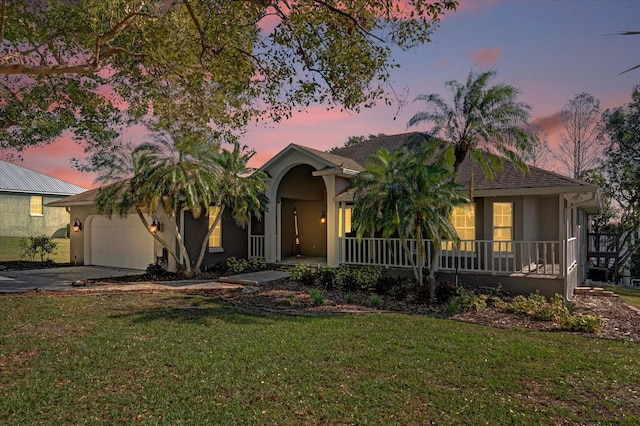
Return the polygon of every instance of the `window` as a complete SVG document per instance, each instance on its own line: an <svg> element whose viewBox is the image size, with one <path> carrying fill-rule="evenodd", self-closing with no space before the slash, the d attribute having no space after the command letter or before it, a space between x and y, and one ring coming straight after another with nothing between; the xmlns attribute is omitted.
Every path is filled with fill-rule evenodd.
<svg viewBox="0 0 640 426"><path fill-rule="evenodd" d="M43 215L43 205L42 196L31 196L30 201L30 213L32 216L36 215L40 216Z"/></svg>
<svg viewBox="0 0 640 426"><path fill-rule="evenodd" d="M461 242L459 248L460 251L474 252L474 245L473 240L476 240L475 223L475 204L466 204L464 205L454 207L451 214L451 222L456 230ZM453 242L449 241L443 241L441 244L441 250L451 251L454 250Z"/></svg>
<svg viewBox="0 0 640 426"><path fill-rule="evenodd" d="M513 203L493 203L493 252L512 252L513 230Z"/></svg>
<svg viewBox="0 0 640 426"><path fill-rule="evenodd" d="M222 217L209 236L208 245L210 249L215 249L212 251L219 251L217 249L222 249L222 233L221 229L222 221ZM210 229L212 226L220 210L219 207L210 207L208 214L208 225Z"/></svg>
<svg viewBox="0 0 640 426"><path fill-rule="evenodd" d="M340 215L339 226L339 235L344 236L347 234L352 232L351 219L352 211L352 207L343 207L343 214ZM343 221L343 216L344 218L344 224ZM344 233L342 232L344 228Z"/></svg>

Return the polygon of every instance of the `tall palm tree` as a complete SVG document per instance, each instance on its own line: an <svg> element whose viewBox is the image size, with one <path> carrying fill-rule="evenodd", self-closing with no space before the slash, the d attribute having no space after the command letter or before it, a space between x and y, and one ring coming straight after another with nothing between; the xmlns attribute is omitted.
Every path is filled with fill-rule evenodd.
<svg viewBox="0 0 640 426"><path fill-rule="evenodd" d="M425 241L431 241L436 249L443 237L457 243L459 238L449 219L448 213L453 207L467 201L460 191L461 187L451 177L451 170L439 161L433 161L439 145L431 143L422 145L410 152L403 148L391 153L381 147L365 166L365 170L352 179L351 185L355 188L353 215L353 222L359 239L366 234L378 232L388 239L397 235L412 267L414 276L418 283L423 283L422 266L426 257ZM417 255L415 261L407 242L410 237L417 241ZM433 249L429 278L433 280L437 253Z"/></svg>
<svg viewBox="0 0 640 426"><path fill-rule="evenodd" d="M260 173L251 173L246 164L254 153L233 141L233 150L220 149L220 145L212 138L204 140L189 135L174 143L164 139L151 143L142 144L133 150L130 157L121 159L99 180L110 183L101 189L96 200L98 211L109 214L116 213L124 217L134 209L146 228L149 225L143 213L153 214L159 207L171 218L182 259L182 263L172 244L164 240L157 233L151 233L168 251L178 264L182 265L187 276L192 275L194 271L199 272L209 237L224 215L232 216L239 225L245 225L252 215L260 218L266 205L264 176ZM196 219L213 211L212 206L217 208L218 214L203 240L198 258L192 270L190 256L186 249L182 235L175 219L182 209L189 209Z"/></svg>
<svg viewBox="0 0 640 426"><path fill-rule="evenodd" d="M261 219L267 205L265 173L247 168L247 164L256 152L252 150L248 150L246 146L241 146L238 142L233 141L233 150L222 150L217 157L217 163L223 172L217 174L216 189L212 205L218 209L210 209L209 214L217 210L217 215L203 240L195 268L199 271L206 250L209 237L223 216L230 216L238 225L244 227L254 217Z"/></svg>
<svg viewBox="0 0 640 426"><path fill-rule="evenodd" d="M99 179L111 183L101 189L96 199L97 211L110 214L116 213L125 217L132 209L136 212L147 229L149 225L143 213L153 214L159 207L171 217L180 252L182 256L182 263L171 244L164 240L157 234L152 233L153 237L163 245L178 264L182 264L186 275L192 275L191 263L182 235L175 219L183 208L189 209L195 218L208 211L208 207L213 201L223 171L218 161L219 145L210 140L197 143L186 138L175 143L165 139L160 139L153 143L144 143L133 150L129 160L123 158L122 165L112 169ZM128 173L130 178L123 179Z"/></svg>
<svg viewBox="0 0 640 426"><path fill-rule="evenodd" d="M500 167L502 158L507 158L523 171L528 169L522 158L522 154L529 151L532 140L532 136L527 127L530 106L516 100L519 91L512 86L503 84L489 86L490 80L496 75L495 71L489 71L477 74L471 71L464 85L457 81L449 81L444 85L452 92L453 104L449 104L438 94L419 95L415 100L425 102L428 109L417 113L408 121L408 128L424 122L432 123L430 135L452 143L454 154L453 170L456 175L460 165L470 154L481 166L486 177L491 177L494 171Z"/></svg>

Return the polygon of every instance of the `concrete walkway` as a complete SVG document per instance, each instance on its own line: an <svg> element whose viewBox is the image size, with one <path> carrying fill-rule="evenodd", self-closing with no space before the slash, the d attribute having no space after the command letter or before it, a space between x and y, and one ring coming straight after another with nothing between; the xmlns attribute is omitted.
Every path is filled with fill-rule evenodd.
<svg viewBox="0 0 640 426"><path fill-rule="evenodd" d="M0 293L7 293L24 292L37 290L44 291L68 291L73 290L92 291L168 289L224 289L237 288L247 285L257 285L291 276L288 272L267 270L253 273L238 274L220 278L218 281L202 280L127 282L116 283L108 282L108 278L142 274L145 271L129 269L93 266L73 266L56 268L9 271L0 271ZM85 280L99 280L105 278L105 282L96 282L86 286L77 284Z"/></svg>
<svg viewBox="0 0 640 426"><path fill-rule="evenodd" d="M245 285L258 285L277 280L290 277L290 273L285 271L265 270L266 271L261 271L249 273L238 274L225 277L220 277L219 281L222 283L229 283Z"/></svg>

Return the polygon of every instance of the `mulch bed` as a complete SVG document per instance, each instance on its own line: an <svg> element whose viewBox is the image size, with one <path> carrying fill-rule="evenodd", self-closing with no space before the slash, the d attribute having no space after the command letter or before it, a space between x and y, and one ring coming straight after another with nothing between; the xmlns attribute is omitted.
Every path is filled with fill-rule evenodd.
<svg viewBox="0 0 640 426"><path fill-rule="evenodd" d="M290 280L280 280L247 290L194 290L190 292L215 296L243 309L263 312L296 315L363 314L378 312L393 312L411 314L428 315L501 328L519 329L531 331L559 332L559 326L552 322L538 321L526 316L508 313L491 305L479 312L465 312L451 315L439 304L419 304L393 300L385 297L382 308L372 307L369 294L356 294L353 303L347 303L344 291L322 291L326 298L322 305L315 306L309 294L312 288L303 286ZM596 334L580 333L586 336L611 339L622 339L640 343L640 311L625 304L620 298L588 295L575 295L573 301L576 313L602 316L606 320L603 328Z"/></svg>
<svg viewBox="0 0 640 426"><path fill-rule="evenodd" d="M320 306L315 306L310 296L311 287L306 287L287 279L283 279L251 288L214 290L194 289L184 291L193 294L199 294L218 298L240 308L253 311L293 315L322 315L363 314L389 312L434 316L472 323L504 328L551 332L559 331L558 326L552 322L537 321L522 315L507 313L491 305L479 312L464 312L452 315L447 313L442 305L434 304L425 304L394 300L390 297L382 296L383 303L380 309L371 305L371 295L360 293L352 294L353 300L347 301L347 295L341 290L322 290L325 300ZM587 336L611 339L622 339L634 342L640 342L640 310L626 305L620 298L588 295L575 295L573 301L576 313L596 315L606 318L602 330L595 334L581 333ZM171 281L177 278L173 273L162 277L152 277L144 275L114 278L106 281L114 284L126 282L133 283L155 281ZM30 266L23 262L10 265L3 261L0 265L17 269L26 268ZM75 292L39 292L53 295L64 296ZM214 280L219 277L215 274L211 273L202 278ZM164 291L150 285L148 290L138 291ZM89 287L98 283L86 282ZM166 291L176 291L176 287Z"/></svg>

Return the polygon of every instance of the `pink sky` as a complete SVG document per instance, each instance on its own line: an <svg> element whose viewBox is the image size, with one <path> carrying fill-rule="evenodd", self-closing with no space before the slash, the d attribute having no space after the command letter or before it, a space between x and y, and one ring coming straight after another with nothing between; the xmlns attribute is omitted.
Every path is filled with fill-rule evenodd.
<svg viewBox="0 0 640 426"><path fill-rule="evenodd" d="M436 93L447 96L443 83L450 80L464 81L472 68L480 71L490 69L498 71L494 83L509 83L521 90L520 100L529 103L532 108L531 122L542 126L552 144L557 144L560 129L559 111L566 102L579 92L587 92L600 99L603 109L622 105L629 102L633 86L640 83L640 71L617 75L622 71L640 63L640 36L615 36L607 35L626 30L639 30L640 2L620 0L612 4L608 1L540 1L534 0L500 1L464 0L459 10L446 17L432 38L432 42L410 52L396 52L395 58L402 68L393 72L393 88L398 94L407 92L409 101L419 94ZM426 131L426 126L406 129L406 122L424 106L410 101L401 111L396 105L364 109L360 114L327 110L318 104L280 124L260 123L249 128L243 142L258 152L251 164L258 167L291 142L322 150L343 144L351 136L385 133L392 134L415 130ZM95 176L74 171L70 163L70 157L82 155L82 147L64 138L46 147L26 150L19 164L85 187L93 187ZM132 142L136 143L137 133L131 132Z"/></svg>

